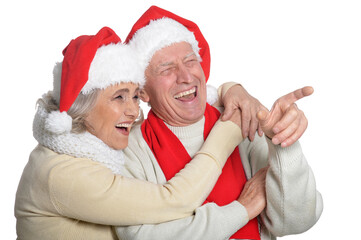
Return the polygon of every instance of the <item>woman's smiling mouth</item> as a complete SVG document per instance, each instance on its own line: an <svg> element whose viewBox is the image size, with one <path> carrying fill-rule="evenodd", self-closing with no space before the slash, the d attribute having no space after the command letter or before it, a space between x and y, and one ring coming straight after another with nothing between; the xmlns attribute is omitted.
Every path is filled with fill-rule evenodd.
<svg viewBox="0 0 361 240"><path fill-rule="evenodd" d="M129 135L130 130L132 125L132 123L122 123L118 124L115 126L122 134Z"/></svg>

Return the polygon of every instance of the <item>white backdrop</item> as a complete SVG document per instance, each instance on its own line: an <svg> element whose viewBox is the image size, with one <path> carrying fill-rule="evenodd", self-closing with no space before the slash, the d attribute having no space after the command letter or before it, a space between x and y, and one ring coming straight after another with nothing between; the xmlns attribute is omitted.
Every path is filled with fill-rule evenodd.
<svg viewBox="0 0 361 240"><path fill-rule="evenodd" d="M16 188L29 154L36 144L32 136L32 121L35 110L35 102L44 93L52 88L52 69L55 62L62 59L61 52L71 39L83 34L95 34L102 26L110 26L124 40L134 22L152 4L160 6L197 23L210 44L212 57L210 84L217 86L226 81L237 81L242 83L249 92L270 108L277 97L303 86L310 85L316 89L314 95L300 101L298 105L306 114L309 120L309 128L301 140L304 151L315 173L319 191L324 195L324 212L319 222L310 230L302 235L288 236L282 239L355 239L359 228L360 198L360 155L357 150L360 146L360 92L357 82L361 80L361 7L359 1L342 0L264 1L197 1L193 0L171 1L105 1L81 1L69 0L55 1L21 0L17 1L1 1L0 6L0 20L1 32L0 43L1 95L1 122L2 130L0 179L1 187L1 239L16 239L13 210Z"/></svg>

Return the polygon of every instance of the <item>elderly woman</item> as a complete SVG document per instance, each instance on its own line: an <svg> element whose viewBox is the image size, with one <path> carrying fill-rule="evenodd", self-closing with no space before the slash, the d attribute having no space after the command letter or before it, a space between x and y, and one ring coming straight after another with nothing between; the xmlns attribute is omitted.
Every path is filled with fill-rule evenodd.
<svg viewBox="0 0 361 240"><path fill-rule="evenodd" d="M197 207L201 205L213 187L227 158L241 139L241 130L237 125L230 122L217 122L202 148L184 169L164 185L122 177L123 149L127 146L129 133L139 114L138 92L144 81L133 56L132 49L120 43L119 37L110 29L105 27L95 35L81 36L71 41L63 51L64 57L63 62L56 65L54 69L54 90L40 99L33 126L34 137L40 143L31 154L20 181L16 197L15 209L18 239L117 239L111 227L117 225L154 224L191 215ZM211 141L216 138L224 140L224 146L213 146Z"/></svg>

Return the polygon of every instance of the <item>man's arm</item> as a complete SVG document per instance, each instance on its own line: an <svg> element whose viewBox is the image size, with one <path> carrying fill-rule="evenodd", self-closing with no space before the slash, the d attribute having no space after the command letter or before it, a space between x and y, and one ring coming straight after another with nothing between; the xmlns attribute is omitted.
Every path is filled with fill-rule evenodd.
<svg viewBox="0 0 361 240"><path fill-rule="evenodd" d="M269 168L266 179L266 184L267 206L265 210L261 215L264 224L271 233L276 236L281 236L303 232L307 230L316 223L322 212L322 198L320 194L316 189L315 179L311 169L307 163L298 140L307 127L307 120L302 111L298 109L294 102L313 93L313 89L307 87L295 91L282 97L276 101L270 112L264 112L260 114L260 124L267 137L267 141L263 141L258 138L253 143L249 143L247 148L247 142L242 144L243 148L247 154L241 158L249 158L249 165L245 170L253 173L265 165L269 164Z"/></svg>
<svg viewBox="0 0 361 240"><path fill-rule="evenodd" d="M267 140L269 152L269 161L270 167L266 177L266 184L267 206L265 210L261 215L262 221L270 232L276 236L280 236L301 233L312 227L318 220L322 212L323 204L321 194L317 191L316 186L315 177L304 156L299 141L290 146L285 148L278 145L274 145L271 140Z"/></svg>
<svg viewBox="0 0 361 240"><path fill-rule="evenodd" d="M238 199L227 205L220 207L213 203L208 203L203 206L198 208L193 216L165 223L154 225L142 225L126 227L117 227L116 231L120 239L155 239L160 240L175 239L187 239L200 240L207 239L220 240L227 239L246 224L251 219L257 217L264 208L266 203L265 195L265 178L268 168L264 168L259 171L246 183L242 192Z"/></svg>
<svg viewBox="0 0 361 240"><path fill-rule="evenodd" d="M220 240L227 239L248 222L247 212L243 206L236 201L235 201L225 206L220 207L213 203L209 203L197 208L195 213L193 216L173 221L154 225L142 225L126 227L116 227L116 231L119 239L126 239L139 240L148 239L167 240L172 239L174 240L183 239L202 240L207 239Z"/></svg>

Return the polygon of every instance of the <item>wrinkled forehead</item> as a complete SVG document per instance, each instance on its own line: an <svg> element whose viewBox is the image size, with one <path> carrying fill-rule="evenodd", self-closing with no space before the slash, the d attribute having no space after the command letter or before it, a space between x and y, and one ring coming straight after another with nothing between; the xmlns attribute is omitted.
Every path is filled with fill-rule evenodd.
<svg viewBox="0 0 361 240"><path fill-rule="evenodd" d="M149 66L153 67L157 67L167 65L174 64L178 61L182 61L192 56L197 57L190 44L186 42L181 42L179 43L175 43L169 46L163 48L155 52L155 53L152 57L149 63Z"/></svg>

